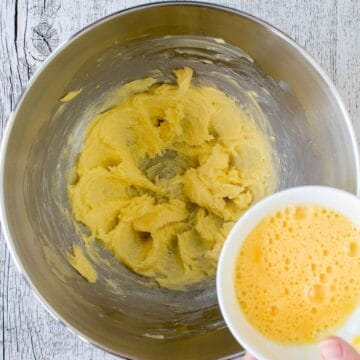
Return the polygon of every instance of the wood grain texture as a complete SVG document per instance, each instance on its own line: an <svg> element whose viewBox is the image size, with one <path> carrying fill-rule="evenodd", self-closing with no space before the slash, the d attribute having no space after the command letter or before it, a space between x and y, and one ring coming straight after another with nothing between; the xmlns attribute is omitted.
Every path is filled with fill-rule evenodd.
<svg viewBox="0 0 360 360"><path fill-rule="evenodd" d="M17 102L32 74L56 47L68 39L71 35L90 23L110 13L147 2L139 0L0 0L0 128L2 133L7 118ZM221 0L207 1L240 9L266 20L288 34L304 47L320 64L332 79L340 92L353 120L356 132L360 134L360 48L359 44L360 22L360 2L356 0ZM6 248L4 237L1 232L0 237L0 360L27 359L53 359L57 360L72 359L88 360L93 359L116 359L111 356L82 341L52 318L36 299L18 272Z"/></svg>

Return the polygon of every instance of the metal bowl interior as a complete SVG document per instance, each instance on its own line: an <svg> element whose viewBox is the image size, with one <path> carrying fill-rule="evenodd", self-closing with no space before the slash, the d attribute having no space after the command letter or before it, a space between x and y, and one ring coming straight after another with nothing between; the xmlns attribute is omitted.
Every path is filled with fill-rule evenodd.
<svg viewBox="0 0 360 360"><path fill-rule="evenodd" d="M268 125L260 124L275 137L274 146L279 157L280 189L307 184L327 185L357 193L359 184L358 151L351 124L339 96L325 74L300 47L274 28L245 14L216 6L190 3L164 3L135 8L111 16L85 29L54 54L34 77L9 122L2 149L2 221L12 255L36 294L54 316L89 341L113 353L129 358L164 359L206 359L231 357L242 349L231 336L222 319L217 303L214 278L191 288L186 292L174 292L150 286L148 281L133 274L100 249L97 255L111 261L109 266L96 265L101 278L94 284L87 283L68 264L66 254L74 243L81 243L80 239L72 223L66 192L67 176L81 147L85 127L94 115L104 109L104 100L109 92L125 82L147 76L154 70L161 70L160 80L171 77L171 69L187 65L195 69L197 84L214 84L236 98L239 103L256 110L249 94L256 93L256 102L269 121ZM69 103L62 103L58 100L68 92L79 88L83 91Z"/></svg>

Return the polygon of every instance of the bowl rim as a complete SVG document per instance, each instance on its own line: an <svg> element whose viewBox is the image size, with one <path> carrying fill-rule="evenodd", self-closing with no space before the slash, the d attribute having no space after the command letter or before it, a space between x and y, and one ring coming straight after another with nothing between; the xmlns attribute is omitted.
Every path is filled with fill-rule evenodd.
<svg viewBox="0 0 360 360"><path fill-rule="evenodd" d="M95 28L112 19L126 15L130 13L157 7L192 6L213 9L233 14L246 19L263 27L280 38L294 48L300 55L306 59L309 63L318 73L327 86L338 105L341 111L348 132L351 140L351 144L355 161L356 175L356 195L359 196L360 192L360 174L359 151L353 126L343 101L338 92L335 86L329 77L317 62L307 53L303 47L298 44L289 36L271 24L257 17L240 10L227 6L205 2L191 1L160 1L157 2L135 6L116 11L89 24L73 34L61 43L36 70L24 88L13 110L10 114L1 139L0 156L0 192L4 194L5 161L8 148L8 144L15 121L20 108L29 90L34 84L46 67L67 47L79 38ZM15 264L17 269L37 299L54 319L59 322L84 341L95 346L100 349L116 356L120 356L125 359L131 359L126 355L109 348L99 342L84 334L74 326L64 319L62 315L52 307L50 303L40 292L33 283L22 263L20 256L17 254L7 219L7 211L5 201L3 196L1 196L0 203L0 219L7 247ZM243 352L241 352L232 356L241 356Z"/></svg>

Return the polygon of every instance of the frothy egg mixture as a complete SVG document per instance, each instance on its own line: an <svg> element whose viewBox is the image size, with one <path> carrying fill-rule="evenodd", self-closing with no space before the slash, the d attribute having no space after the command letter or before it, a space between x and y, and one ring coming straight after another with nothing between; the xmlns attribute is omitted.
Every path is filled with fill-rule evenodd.
<svg viewBox="0 0 360 360"><path fill-rule="evenodd" d="M300 207L287 207L267 217L258 224L243 242L237 260L235 279L235 286L239 305L250 323L267 338L281 343L290 344L312 343L342 325L360 301L360 228L356 226L347 218L335 211L320 207L307 205Z"/></svg>

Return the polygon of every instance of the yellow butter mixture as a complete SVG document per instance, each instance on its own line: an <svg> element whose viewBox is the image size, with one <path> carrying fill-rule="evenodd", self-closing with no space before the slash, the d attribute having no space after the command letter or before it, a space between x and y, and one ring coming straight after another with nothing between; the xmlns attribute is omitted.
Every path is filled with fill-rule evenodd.
<svg viewBox="0 0 360 360"><path fill-rule="evenodd" d="M274 191L276 184L276 174L271 147L264 132L255 123L229 96L214 87L192 85L193 71L189 68L175 70L177 84L159 84L152 78L137 80L124 85L118 92L122 100L116 105L95 117L88 127L83 147L76 165L76 181L67 187L74 218L85 225L94 237L122 263L137 274L154 279L160 286L176 289L198 282L215 273L219 254L225 238L234 223L248 207L264 196Z"/></svg>
<svg viewBox="0 0 360 360"><path fill-rule="evenodd" d="M269 216L259 223L245 240L238 255L235 279L235 287L238 300L245 315L251 324L264 335L272 340L287 344L300 344L314 342L332 333L342 325L360 302L360 228L356 226L348 219L338 212L320 207L308 205L304 206L285 208Z"/></svg>
<svg viewBox="0 0 360 360"><path fill-rule="evenodd" d="M71 265L89 282L92 283L96 282L97 278L97 274L95 269L94 269L92 265L85 255L81 248L77 245L73 245L72 252L73 253L68 253L68 260Z"/></svg>

